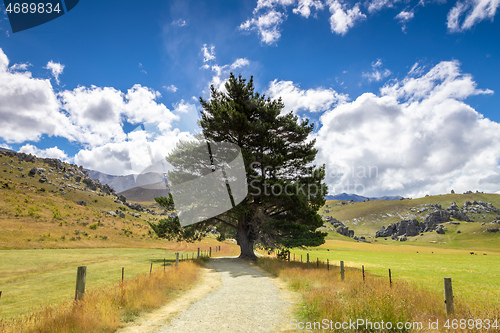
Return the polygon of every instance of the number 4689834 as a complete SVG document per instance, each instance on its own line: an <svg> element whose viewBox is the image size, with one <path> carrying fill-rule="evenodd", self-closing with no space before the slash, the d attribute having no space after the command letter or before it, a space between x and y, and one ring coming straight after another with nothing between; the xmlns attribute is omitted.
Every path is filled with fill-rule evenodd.
<svg viewBox="0 0 500 333"><path fill-rule="evenodd" d="M26 2L22 3L9 3L5 11L9 14L13 13L18 15L19 13L26 14L30 13L32 14L36 13L41 14L51 14L52 12L59 13L61 12L60 5L59 3L56 3L55 6L50 2L46 3L37 3L33 2L29 3Z"/></svg>

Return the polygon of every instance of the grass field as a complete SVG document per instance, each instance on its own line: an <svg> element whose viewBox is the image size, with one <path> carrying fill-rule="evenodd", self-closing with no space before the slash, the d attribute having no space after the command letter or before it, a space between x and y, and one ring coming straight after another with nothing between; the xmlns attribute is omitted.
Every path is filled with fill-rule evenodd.
<svg viewBox="0 0 500 333"><path fill-rule="evenodd" d="M430 211L428 211L419 214L418 210L430 204L439 204L444 209L448 207L454 202L460 207L464 205L465 201L481 201L491 203L495 207L500 209L500 194L473 193L471 194L450 194L430 196L421 198L390 201L384 201L380 200L374 201L349 203L342 205L341 201L333 200L327 201L324 207L320 209L319 214L326 216L331 216L345 223L345 225L354 230L357 236L369 236L374 237L375 233L380 227L406 219L411 219L416 218L420 223ZM471 219L476 222L490 222L500 214L496 213L488 213L486 214L468 214Z"/></svg>
<svg viewBox="0 0 500 333"><path fill-rule="evenodd" d="M388 276L388 269L391 269L393 279L407 281L425 289L443 292L443 278L448 277L452 278L454 293L457 299L500 305L500 250L492 250L482 251L475 255L471 255L468 250L452 249L396 243L392 245L388 244L368 243L338 240L328 240L325 244L317 248L309 248L305 250L293 250L291 258L295 257L299 262L301 254L304 262L306 258L306 254L309 253L312 264L316 265L316 259L323 261L329 259L330 263L338 266L340 260L344 261L346 266L360 268L363 264L367 272L382 276Z"/></svg>
<svg viewBox="0 0 500 333"><path fill-rule="evenodd" d="M310 264L263 258L258 261L259 266L284 280L291 289L300 293L302 297L302 302L293 315L294 319L290 321L290 328L310 332L456 332L497 332L500 322L500 307L490 303L481 303L454 298L454 312L450 315L446 311L442 293L418 287L398 278L389 284L386 278L365 272L365 280L357 269L347 267L345 271L346 278L341 280L338 267L332 267L328 271L324 265L317 268ZM491 328L485 331L486 324Z"/></svg>
<svg viewBox="0 0 500 333"><path fill-rule="evenodd" d="M171 266L148 273L139 274L135 277L110 286L104 286L90 291L86 291L84 297L75 302L70 300L48 305L35 309L27 315L6 319L0 318L0 331L4 333L16 333L20 332L31 333L49 332L54 333L69 333L82 332L93 333L114 332L126 322L132 321L142 314L160 307L177 298L183 292L191 288L199 278L202 264L202 260L195 259L181 262L176 266Z"/></svg>
<svg viewBox="0 0 500 333"><path fill-rule="evenodd" d="M219 243L212 240L206 240L200 243L190 244L170 243L171 247L167 249L115 248L65 249L13 250L0 250L0 289L2 293L0 300L0 316L4 318L30 312L32 308L74 298L77 266L87 266L87 276L86 289L91 290L99 289L103 286L115 284L121 280L121 269L125 266L125 280L134 277L140 273L149 273L152 262L154 271L163 269L163 258L169 266L175 259L175 252L180 252L183 258L196 256L198 246L203 251L208 251L212 245L213 255L235 255L238 251L232 243ZM215 253L215 245L221 245L221 252Z"/></svg>

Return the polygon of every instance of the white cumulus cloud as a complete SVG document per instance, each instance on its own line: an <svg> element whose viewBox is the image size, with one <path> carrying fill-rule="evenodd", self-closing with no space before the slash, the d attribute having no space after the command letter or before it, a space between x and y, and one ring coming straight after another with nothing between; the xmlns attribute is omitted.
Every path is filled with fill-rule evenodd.
<svg viewBox="0 0 500 333"><path fill-rule="evenodd" d="M377 59L377 61L373 63L372 64L372 71L370 72L363 72L362 75L364 77L370 82L375 81L380 81L385 78L389 76L392 72L388 69L383 69L382 67L382 63L381 59Z"/></svg>
<svg viewBox="0 0 500 333"><path fill-rule="evenodd" d="M204 44L202 48L203 56L203 60L204 62L208 62L212 60L215 60L215 45L207 46L207 44Z"/></svg>
<svg viewBox="0 0 500 333"><path fill-rule="evenodd" d="M19 150L19 152L29 154L36 155L37 157L48 158L54 158L62 160L62 161L71 162L71 160L65 152L57 147L57 146L45 149L40 149L33 145L29 144L24 144Z"/></svg>
<svg viewBox="0 0 500 333"><path fill-rule="evenodd" d="M331 16L329 20L332 32L334 32L341 35L345 35L349 29L353 27L357 22L366 18L366 15L361 12L359 3L357 3L351 8L347 8L347 5L336 0L328 0L329 9Z"/></svg>
<svg viewBox="0 0 500 333"><path fill-rule="evenodd" d="M303 90L296 84L291 81L279 81L276 79L270 83L266 94L274 99L281 97L285 107L283 111L286 112L295 111L321 112L329 110L336 105L347 101L348 97L346 95L337 93L334 89L321 88Z"/></svg>
<svg viewBox="0 0 500 333"><path fill-rule="evenodd" d="M173 85L165 86L163 86L163 90L164 89L167 91L175 93L178 89L175 85L171 84Z"/></svg>
<svg viewBox="0 0 500 333"><path fill-rule="evenodd" d="M139 151L148 147L155 150L154 156L159 159L167 151L175 146L179 139L190 138L190 134L173 127L173 123L181 118L159 101L161 94L153 89L137 84L123 92L112 87L81 86L71 90L63 90L56 94L49 79L33 78L29 71L18 72L9 67L9 59L0 48L0 129L0 139L2 143L22 143L26 141L39 141L42 135L64 138L72 142L77 142L85 148L72 157L56 146L48 149L40 149L32 144L23 144L21 151L47 157L54 157L66 160L71 160L88 168L113 174L124 174L133 170L139 172L144 163L144 158ZM190 115L194 106L181 100L177 105L179 114L186 109ZM138 125L139 129L130 133L125 133L124 126L125 122ZM60 68L51 64L51 68Z"/></svg>
<svg viewBox="0 0 500 333"><path fill-rule="evenodd" d="M6 143L18 143L26 141L37 141L44 134L51 136L64 135L67 128L71 126L67 118L59 112L60 104L49 80L33 78L31 73L27 71L23 72L9 72L9 60L1 48L0 51L0 129L1 127L0 136Z"/></svg>
<svg viewBox="0 0 500 333"><path fill-rule="evenodd" d="M410 75L399 81L392 81L382 88L379 95L366 92L351 102L341 104L330 111L325 112L320 119L322 126L317 134L318 162L327 164L327 179L331 193L354 192L367 195L392 194L416 197L431 194L446 193L453 189L460 192L476 189L487 192L497 192L499 188L498 182L489 181L500 176L500 124L485 118L464 101L469 96L493 93L479 88L470 75L461 73L458 61L440 63L421 76Z"/></svg>
<svg viewBox="0 0 500 333"><path fill-rule="evenodd" d="M261 41L269 45L275 44L280 37L281 37L280 26L284 21L286 15L273 9L264 14L250 19L246 21L239 26L240 29L248 31L255 30L257 31L260 37Z"/></svg>
<svg viewBox="0 0 500 333"><path fill-rule="evenodd" d="M296 8L292 9L294 14L298 14L308 19L311 14L311 8L313 8L317 11L319 11L323 9L324 8L324 4L319 0L299 0Z"/></svg>
<svg viewBox="0 0 500 333"><path fill-rule="evenodd" d="M268 45L273 45L281 38L281 26L287 18L288 7L292 7L292 12L307 19L310 17L313 9L317 12L324 8L324 3L320 0L258 0L257 5L253 11L253 17L240 24L239 29L245 31L257 31L259 37L262 42Z"/></svg>
<svg viewBox="0 0 500 333"><path fill-rule="evenodd" d="M59 80L59 76L62 74L65 67L65 66L59 63L53 62L54 61L49 61L46 66L45 69L46 69L50 70L52 75L55 79L57 84L59 85L60 81Z"/></svg>
<svg viewBox="0 0 500 333"><path fill-rule="evenodd" d="M224 86L227 78L232 70L245 67L250 65L250 61L245 58L237 58L233 63L224 65L213 64L213 65L204 64L201 68L206 70L210 70L214 73L210 81L209 86L212 85L218 90L225 91L225 87ZM212 46L212 51L215 52L215 46Z"/></svg>

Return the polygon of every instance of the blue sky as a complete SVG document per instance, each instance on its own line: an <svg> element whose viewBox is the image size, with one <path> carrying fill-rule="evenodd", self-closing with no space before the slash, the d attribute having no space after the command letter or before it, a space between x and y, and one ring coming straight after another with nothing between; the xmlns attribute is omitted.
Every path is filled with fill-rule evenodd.
<svg viewBox="0 0 500 333"><path fill-rule="evenodd" d="M258 90L273 98L282 97L288 110L314 122L318 153L317 163L326 163L330 193L354 192L371 196L397 194L413 197L455 191L476 190L490 192L500 192L500 115L498 111L500 84L500 27L496 13L500 3L496 0L454 1L417 1L369 0L364 2L328 0L203 1L149 1L143 4L125 0L93 1L80 1L73 10L59 18L37 27L13 34L4 12L0 24L0 146L44 156L56 157L107 173L122 174L142 171L150 161L148 145L155 159L160 159L181 139L187 139L198 131L199 97L207 98L210 83L221 89L230 71L247 77L253 75Z"/></svg>

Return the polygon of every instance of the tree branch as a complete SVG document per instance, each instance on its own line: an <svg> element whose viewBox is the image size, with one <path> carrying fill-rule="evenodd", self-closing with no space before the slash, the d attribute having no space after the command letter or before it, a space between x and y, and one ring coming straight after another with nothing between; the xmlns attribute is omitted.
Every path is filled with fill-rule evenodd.
<svg viewBox="0 0 500 333"><path fill-rule="evenodd" d="M231 227L236 228L236 226L234 225L229 222L228 222L216 217L211 218L219 221Z"/></svg>

